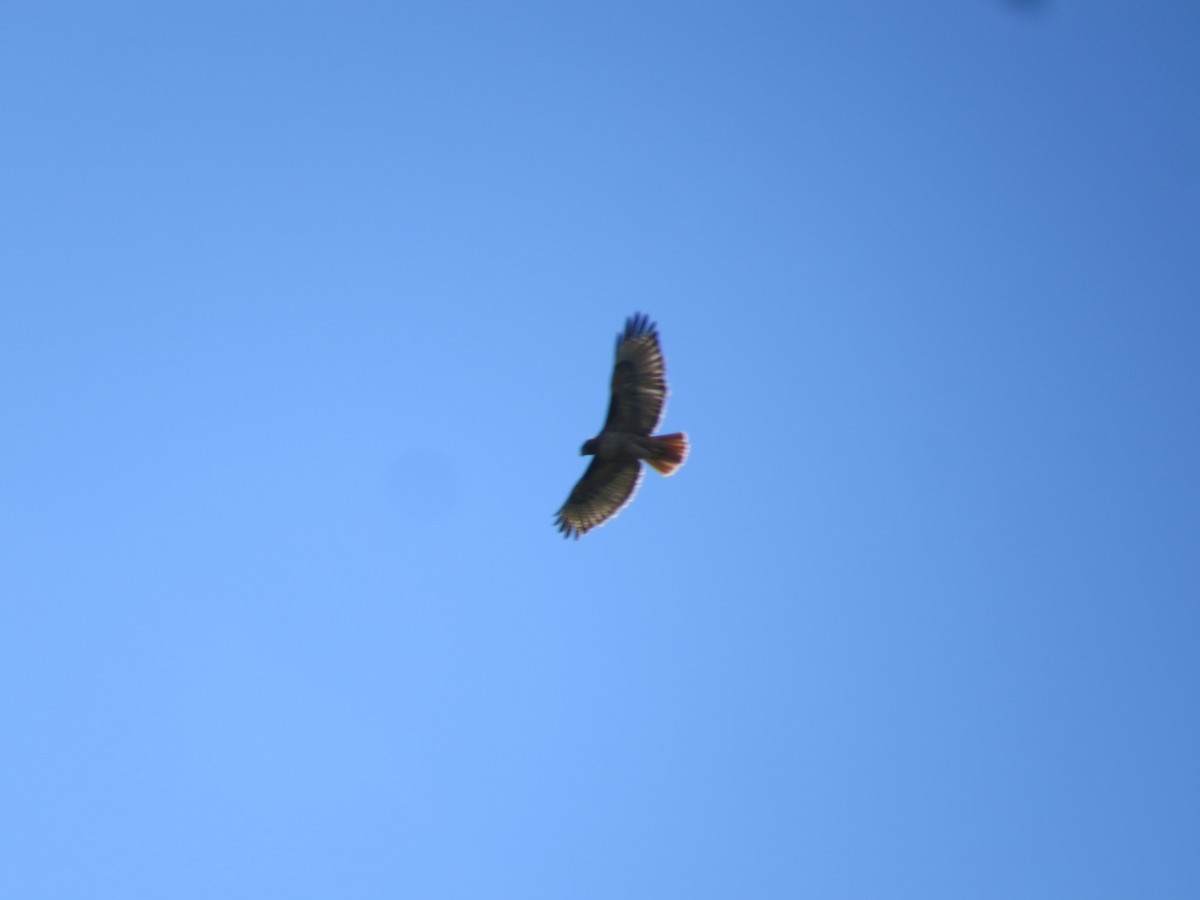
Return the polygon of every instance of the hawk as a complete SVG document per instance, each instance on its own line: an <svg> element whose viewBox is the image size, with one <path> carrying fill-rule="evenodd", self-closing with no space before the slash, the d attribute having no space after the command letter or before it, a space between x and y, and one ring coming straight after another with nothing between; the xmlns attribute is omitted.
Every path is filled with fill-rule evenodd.
<svg viewBox="0 0 1200 900"><path fill-rule="evenodd" d="M595 457L557 514L556 525L564 537L578 537L617 514L633 497L642 476L642 459L664 475L671 475L683 463L688 451L686 433L651 436L662 416L666 397L665 364L656 327L644 314L636 314L626 320L624 332L618 333L609 407L604 426L598 435L584 442L579 453Z"/></svg>

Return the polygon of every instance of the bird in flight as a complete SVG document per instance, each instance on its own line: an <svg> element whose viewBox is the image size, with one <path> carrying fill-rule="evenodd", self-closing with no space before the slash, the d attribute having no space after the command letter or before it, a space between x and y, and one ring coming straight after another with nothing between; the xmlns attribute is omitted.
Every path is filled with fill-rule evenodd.
<svg viewBox="0 0 1200 900"><path fill-rule="evenodd" d="M689 449L685 433L651 436L662 416L667 392L664 360L656 327L645 315L636 314L626 320L624 331L618 334L609 408L603 428L598 435L583 442L580 455L593 455L592 461L557 514L556 525L564 537L578 537L614 516L632 499L642 476L642 459L663 475L671 475L684 461Z"/></svg>

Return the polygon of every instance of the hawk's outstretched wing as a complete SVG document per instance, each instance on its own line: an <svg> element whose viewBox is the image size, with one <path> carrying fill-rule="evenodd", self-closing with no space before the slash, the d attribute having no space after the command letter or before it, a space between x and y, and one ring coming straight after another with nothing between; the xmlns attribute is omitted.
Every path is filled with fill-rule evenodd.
<svg viewBox="0 0 1200 900"><path fill-rule="evenodd" d="M633 496L641 479L642 467L637 460L615 460L595 457L557 514L556 525L563 536L576 538L615 515Z"/></svg>
<svg viewBox="0 0 1200 900"><path fill-rule="evenodd" d="M603 430L648 435L657 427L663 412L667 390L665 378L665 365L656 327L643 313L627 318L624 332L618 335L614 368L611 383L611 400Z"/></svg>

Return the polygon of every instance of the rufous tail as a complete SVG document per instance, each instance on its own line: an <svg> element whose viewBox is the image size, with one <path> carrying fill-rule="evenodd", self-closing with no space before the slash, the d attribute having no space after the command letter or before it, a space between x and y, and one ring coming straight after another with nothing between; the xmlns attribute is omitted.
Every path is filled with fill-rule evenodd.
<svg viewBox="0 0 1200 900"><path fill-rule="evenodd" d="M689 449L686 434L681 432L657 436L650 439L652 443L652 451L645 461L663 475L671 475L685 460Z"/></svg>

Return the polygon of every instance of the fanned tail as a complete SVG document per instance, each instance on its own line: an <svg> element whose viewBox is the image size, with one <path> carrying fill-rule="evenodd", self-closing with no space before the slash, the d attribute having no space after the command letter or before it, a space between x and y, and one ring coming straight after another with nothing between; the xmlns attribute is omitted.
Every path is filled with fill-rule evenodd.
<svg viewBox="0 0 1200 900"><path fill-rule="evenodd" d="M663 475L670 476L685 461L689 449L686 434L682 432L651 437L651 452L646 459L647 463Z"/></svg>

